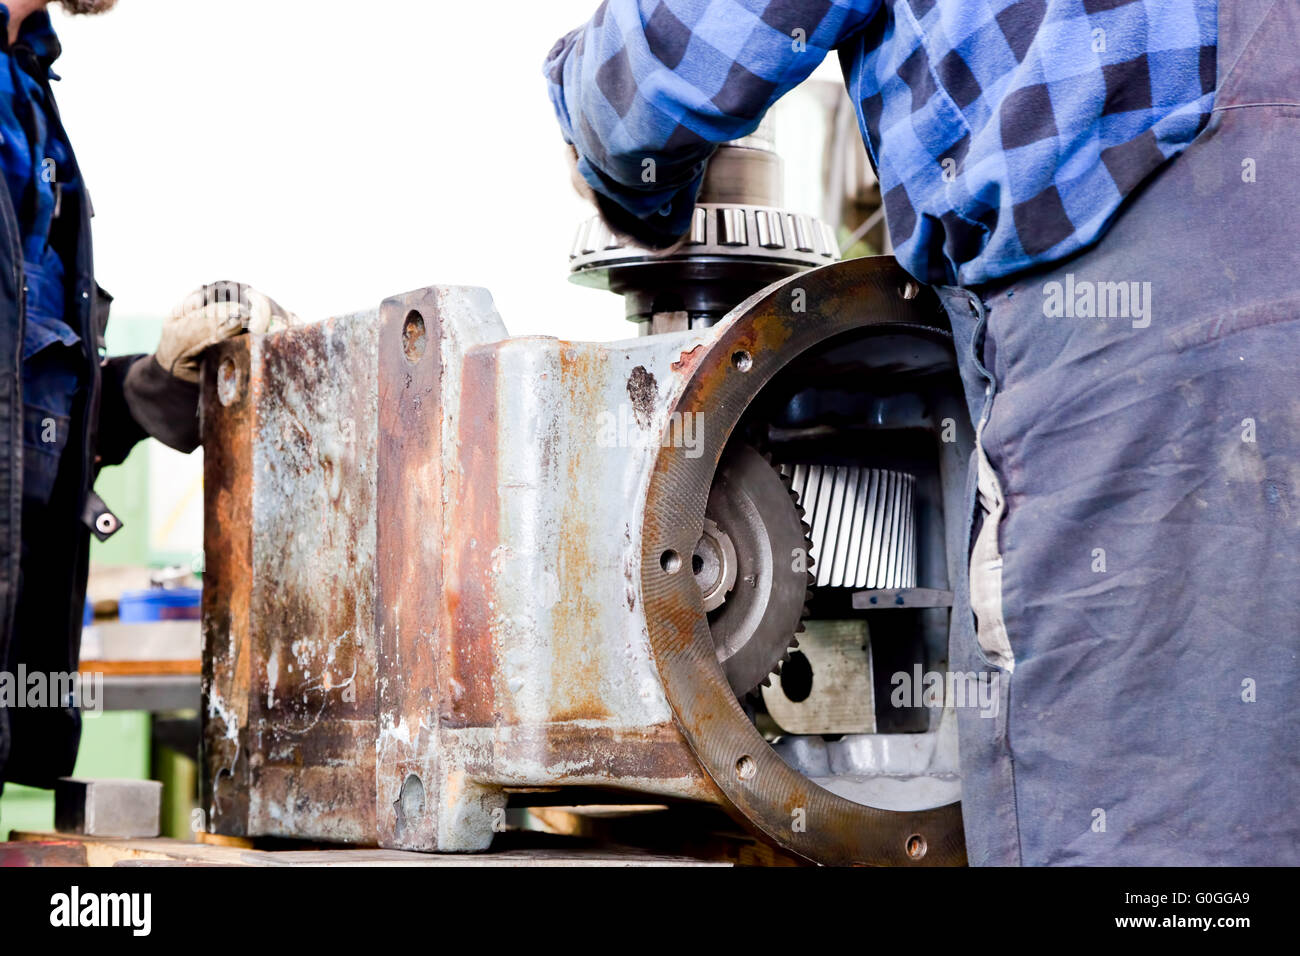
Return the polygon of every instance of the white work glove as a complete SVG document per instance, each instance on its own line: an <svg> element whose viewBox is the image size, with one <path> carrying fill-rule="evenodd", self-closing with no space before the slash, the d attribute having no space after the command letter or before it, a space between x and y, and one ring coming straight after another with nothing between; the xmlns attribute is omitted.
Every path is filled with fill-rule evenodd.
<svg viewBox="0 0 1300 956"><path fill-rule="evenodd" d="M187 295L164 322L155 357L160 366L175 377L193 383L199 382L201 357L206 349L220 342L247 332L268 333L303 324L301 320L268 297L245 284L223 281L208 284Z"/></svg>

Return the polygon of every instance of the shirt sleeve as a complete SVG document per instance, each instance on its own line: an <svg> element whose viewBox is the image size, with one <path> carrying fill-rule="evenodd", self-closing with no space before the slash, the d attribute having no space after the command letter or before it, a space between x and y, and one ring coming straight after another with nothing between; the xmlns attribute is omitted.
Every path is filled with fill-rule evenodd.
<svg viewBox="0 0 1300 956"><path fill-rule="evenodd" d="M108 358L102 366L102 390L96 452L102 466L121 463L136 443L152 436L172 448L185 453L193 451L200 443L198 414L199 386L171 375L164 370L152 355L130 355Z"/></svg>
<svg viewBox="0 0 1300 956"><path fill-rule="evenodd" d="M602 213L611 225L652 246L670 245L687 230L706 165L717 145L752 133L771 104L811 74L831 49L865 26L881 5L881 0L605 0L588 23L557 41L545 63L549 91L565 140L576 148L579 174L594 189Z"/></svg>

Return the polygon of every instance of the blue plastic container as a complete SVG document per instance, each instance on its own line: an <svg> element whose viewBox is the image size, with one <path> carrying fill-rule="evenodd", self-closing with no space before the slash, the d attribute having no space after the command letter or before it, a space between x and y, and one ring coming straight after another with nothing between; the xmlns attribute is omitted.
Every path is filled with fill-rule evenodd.
<svg viewBox="0 0 1300 956"><path fill-rule="evenodd" d="M124 623L134 623L176 620L196 620L200 618L201 588L151 588L149 589L123 592L119 599L119 620Z"/></svg>

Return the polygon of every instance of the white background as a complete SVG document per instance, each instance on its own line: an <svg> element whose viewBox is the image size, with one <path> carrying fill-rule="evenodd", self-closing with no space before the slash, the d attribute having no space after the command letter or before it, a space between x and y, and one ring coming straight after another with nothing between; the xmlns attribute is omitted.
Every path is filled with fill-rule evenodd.
<svg viewBox="0 0 1300 956"><path fill-rule="evenodd" d="M116 297L115 316L162 316L191 288L220 278L249 282L309 320L375 307L386 296L433 284L487 286L511 334L552 334L573 339L612 340L635 335L618 296L567 282L568 251L578 224L594 212L570 188L563 143L540 68L554 41L592 16L595 0L121 0L107 15L68 18L56 4L50 8L64 48L55 92L95 204L96 277ZM802 133L802 115L777 123L790 202L813 213L822 141ZM838 82L838 67L830 56L817 75ZM796 102L785 102L785 112L803 113Z"/></svg>
<svg viewBox="0 0 1300 956"><path fill-rule="evenodd" d="M541 66L554 41L590 16L598 0L370 0L121 0L113 11L94 17L67 17L56 5L50 9L64 48L55 93L93 198L98 279L116 297L115 316L162 315L191 288L219 278L250 282L309 320L374 307L389 295L436 283L483 285L491 290L510 332L608 340L634 335L616 296L567 282L567 254L575 229L590 208L572 192Z"/></svg>

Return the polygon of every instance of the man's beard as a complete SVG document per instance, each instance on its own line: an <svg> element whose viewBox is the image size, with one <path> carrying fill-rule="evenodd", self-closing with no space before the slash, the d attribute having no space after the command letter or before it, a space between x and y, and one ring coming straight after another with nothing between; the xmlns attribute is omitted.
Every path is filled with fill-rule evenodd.
<svg viewBox="0 0 1300 956"><path fill-rule="evenodd" d="M97 14L106 12L116 5L117 0L58 0L59 4L70 14Z"/></svg>

